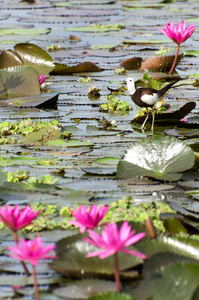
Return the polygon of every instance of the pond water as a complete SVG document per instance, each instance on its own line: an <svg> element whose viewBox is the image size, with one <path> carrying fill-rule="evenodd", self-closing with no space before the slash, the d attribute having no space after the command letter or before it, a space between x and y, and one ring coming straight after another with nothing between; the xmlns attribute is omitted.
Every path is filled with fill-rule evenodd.
<svg viewBox="0 0 199 300"><path fill-rule="evenodd" d="M162 27L171 20L176 24L180 20L187 20L187 24L195 23L196 28L194 33L183 45L182 52L196 50L195 56L186 54L176 68L173 78L181 78L191 84L171 90L163 99L170 105L170 110L177 110L189 101L196 101L196 107L188 116L198 118L199 109L198 98L198 87L193 86L193 82L199 75L198 51L199 45L198 16L198 1L144 1L84 0L52 1L38 0L34 3L0 0L0 50L12 49L15 44L23 42L32 42L48 52L47 47L54 45L60 45L60 50L49 52L55 62L64 63L70 66L87 61L92 62L101 68L101 72L85 72L66 75L50 75L45 82L49 89L59 92L57 109L49 109L0 107L0 122L7 121L13 122L29 118L48 121L56 119L61 123L63 131L67 130L73 134L73 140L93 143L92 148L85 145L81 147L24 146L18 145L1 145L0 155L4 158L17 157L23 152L28 156L49 160L58 159L59 163L50 165L10 164L1 167L2 171L14 172L20 170L30 171L30 176L38 176L51 174L63 168L65 173L58 177L56 185L63 192L53 191L46 193L39 191L33 193L8 188L0 191L0 198L10 204L17 203L21 205L37 202L52 204L56 204L58 208L90 200L108 204L128 196L132 196L135 203L140 203L173 199L181 203L186 203L192 200L185 193L187 188L198 189L198 171L185 172L181 180L174 182L162 182L145 178L141 179L137 178L129 180L117 179L115 175L116 170L115 165L102 165L94 163L97 158L111 156L120 159L128 147L134 142L147 136L151 137L150 124L143 133L138 125L132 126L130 122L135 116L137 108L131 100L128 91L116 96L120 101L127 100L132 109L125 113L115 111L106 113L101 110L101 105L107 101L106 97L109 93L107 87L117 89L127 77L132 77L136 80L141 79L146 71L136 70L129 70L125 73L117 74L114 69L120 68L120 63L130 58L140 57L144 60L151 56L156 56L156 51L164 47L175 47L174 43L157 30ZM91 101L88 96L89 88L93 86L100 89L100 98ZM165 80L169 79L168 74L163 72L148 72L154 79ZM164 130L174 128L168 125L163 128L155 126L154 134L165 134ZM69 188L79 192L75 197L64 195L64 190ZM91 24L102 25L122 24L122 28L106 27L90 27ZM92 82L85 83L77 80L91 76ZM114 126L107 129L104 125L105 120ZM45 239L51 241L53 236L44 234ZM53 240L60 239L60 233ZM83 197L83 191L89 192Z"/></svg>

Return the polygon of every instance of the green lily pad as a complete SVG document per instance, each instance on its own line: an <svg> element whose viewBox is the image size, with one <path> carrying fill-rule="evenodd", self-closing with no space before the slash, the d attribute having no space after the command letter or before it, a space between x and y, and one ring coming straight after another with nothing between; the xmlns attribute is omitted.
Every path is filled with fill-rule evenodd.
<svg viewBox="0 0 199 300"><path fill-rule="evenodd" d="M124 293L112 292L113 293L109 292L111 293L104 293L97 295L92 296L87 299L91 300L136 300L135 298L130 295Z"/></svg>
<svg viewBox="0 0 199 300"><path fill-rule="evenodd" d="M97 72L101 71L101 68L97 66L97 65L92 62L87 61L85 62L79 63L73 66L69 66L65 64L56 63L55 66L55 67L51 73L51 74L56 75L62 75L75 73L88 72Z"/></svg>
<svg viewBox="0 0 199 300"><path fill-rule="evenodd" d="M124 156L120 161L118 165L117 174L117 178L129 178L139 176L145 176L154 178L162 180L175 181L180 179L182 175L181 171L182 172L193 167L195 158L193 150L183 142L173 137L157 135L150 139L143 139L134 143L126 152Z"/></svg>
<svg viewBox="0 0 199 300"><path fill-rule="evenodd" d="M6 69L0 70L0 99L3 100L14 98L22 97L26 97L33 96L37 94L40 94L40 85L38 75L38 74L32 67L16 66L18 67L14 67Z"/></svg>
<svg viewBox="0 0 199 300"><path fill-rule="evenodd" d="M56 107L58 99L59 93L53 91L51 92L46 92L32 96L26 97L21 97L9 99L9 101L4 100L0 100L0 106L4 107L8 106L13 107L30 107L45 108L49 109L53 108L57 108Z"/></svg>
<svg viewBox="0 0 199 300"><path fill-rule="evenodd" d="M39 75L43 74L46 75L52 71L54 69L55 65L53 61L53 60L49 54L38 46L34 44L28 43L22 43L15 45L14 49L16 53L24 65L29 66L37 70L37 71Z"/></svg>
<svg viewBox="0 0 199 300"><path fill-rule="evenodd" d="M21 142L21 143L26 144L37 144L42 145L40 144L45 144L49 141L57 140L61 135L61 133L60 129L56 129L51 126L47 126L43 128L36 132L34 132L25 137Z"/></svg>
<svg viewBox="0 0 199 300"><path fill-rule="evenodd" d="M97 159L94 161L94 162L98 164L109 165L117 165L119 161L120 160L116 157L102 157Z"/></svg>
<svg viewBox="0 0 199 300"><path fill-rule="evenodd" d="M36 29L33 28L33 29L16 28L3 28L1 29L0 30L0 36L13 35L36 35L45 34L49 32L51 30L47 29L42 29L44 28Z"/></svg>
<svg viewBox="0 0 199 300"><path fill-rule="evenodd" d="M100 280L94 279L89 279L87 280L83 279L85 280L68 282L66 286L58 288L53 290L53 294L62 297L66 299L70 298L73 299L88 299L89 296L100 292L106 292L115 291L116 289L115 282L111 281Z"/></svg>
<svg viewBox="0 0 199 300"><path fill-rule="evenodd" d="M131 294L132 294L139 299L168 300L168 299L183 300L191 300L194 293L196 289L199 285L197 280L199 275L199 266L189 263L177 263L175 264L171 264L167 266L162 268L161 272L158 272L156 276L150 280L146 281L141 281L137 288L135 290L131 289Z"/></svg>
<svg viewBox="0 0 199 300"><path fill-rule="evenodd" d="M196 107L196 103L192 101L185 103L180 109L179 109L173 112L168 112L157 114L155 114L155 124L167 126L170 125L176 125L182 127L194 128L193 127L193 125L182 121L179 121L183 118ZM146 114L145 114L141 116L137 115L131 122L132 123L144 124L143 123L146 117ZM149 122L150 124L152 121L152 117L150 114L147 123Z"/></svg>
<svg viewBox="0 0 199 300"><path fill-rule="evenodd" d="M102 260L98 256L89 258L85 257L86 254L92 252L96 251L97 248L87 242L83 241L83 237L88 236L88 233L82 234L75 234L72 236L64 238L57 242L57 246L56 251L59 259L54 260L50 263L50 267L56 271L70 278L87 278L91 276L101 278L114 278L114 257L110 256ZM118 253L119 270L122 271L132 268L143 263L143 261L141 258L130 255L126 255L125 253L119 252ZM139 228L139 224L136 228L135 222L132 228L136 229ZM131 246L128 248L136 250L137 247ZM135 274L133 274L129 277L135 277Z"/></svg>
<svg viewBox="0 0 199 300"><path fill-rule="evenodd" d="M159 236L155 239L151 240L146 240L138 244L136 244L137 249L142 252L149 258L158 253L164 252L168 252L180 255L184 257L192 258L198 260L199 242L197 241L186 238L175 238L163 236Z"/></svg>
<svg viewBox="0 0 199 300"><path fill-rule="evenodd" d="M0 68L2 69L15 66L22 65L31 67L35 69L39 75L43 74L46 75L51 72L54 68L54 64L53 60L49 54L38 46L30 43L21 43L16 45L15 44L14 51L10 50L3 51L0 56ZM30 83L29 86L30 88Z"/></svg>
<svg viewBox="0 0 199 300"><path fill-rule="evenodd" d="M74 27L64 28L65 31L69 31L84 32L105 32L114 31L118 31L124 28L124 25L120 24L111 24L105 25L91 24L90 26L76 27Z"/></svg>

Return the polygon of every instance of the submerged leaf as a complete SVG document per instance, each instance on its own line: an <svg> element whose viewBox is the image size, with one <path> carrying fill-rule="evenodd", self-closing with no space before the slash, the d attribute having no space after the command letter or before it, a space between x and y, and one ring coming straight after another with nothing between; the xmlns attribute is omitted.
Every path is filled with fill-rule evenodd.
<svg viewBox="0 0 199 300"><path fill-rule="evenodd" d="M191 168L194 164L194 154L193 150L182 141L172 137L166 136L156 135L151 140L143 139L134 143L127 151L122 159L118 164L117 175L118 178L129 178L139 176L145 176L152 177L157 179L173 181L180 179L182 174L179 173Z"/></svg>

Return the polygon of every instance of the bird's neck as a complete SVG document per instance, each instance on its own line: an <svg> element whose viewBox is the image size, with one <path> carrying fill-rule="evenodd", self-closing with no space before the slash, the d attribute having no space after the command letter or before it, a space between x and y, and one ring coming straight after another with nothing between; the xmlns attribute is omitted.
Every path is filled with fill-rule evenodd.
<svg viewBox="0 0 199 300"><path fill-rule="evenodd" d="M128 87L128 90L131 96L132 95L134 94L136 90L135 85L132 85Z"/></svg>

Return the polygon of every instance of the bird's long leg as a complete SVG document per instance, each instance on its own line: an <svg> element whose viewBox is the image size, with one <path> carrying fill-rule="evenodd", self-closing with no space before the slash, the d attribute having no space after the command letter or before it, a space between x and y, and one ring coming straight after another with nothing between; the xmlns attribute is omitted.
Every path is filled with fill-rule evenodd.
<svg viewBox="0 0 199 300"><path fill-rule="evenodd" d="M141 129L143 129L149 117L149 111L147 111L147 115L141 127Z"/></svg>
<svg viewBox="0 0 199 300"><path fill-rule="evenodd" d="M152 122L151 131L153 135L154 126L155 116L153 108L151 111L152 117Z"/></svg>

